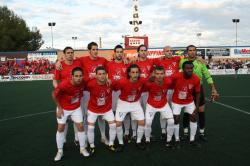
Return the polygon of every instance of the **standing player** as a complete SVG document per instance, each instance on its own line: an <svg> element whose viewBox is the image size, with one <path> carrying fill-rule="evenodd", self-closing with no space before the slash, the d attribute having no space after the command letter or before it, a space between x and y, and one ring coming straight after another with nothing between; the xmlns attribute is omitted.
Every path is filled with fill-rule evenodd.
<svg viewBox="0 0 250 166"><path fill-rule="evenodd" d="M132 120L136 120L138 122L137 137L136 144L138 148L143 149L145 148L145 146L142 142L141 143L144 132L144 126L145 126L143 109L142 108L139 101L140 98L143 90L143 81L139 79L140 77L140 70L139 66L135 64L131 64L127 69L127 79L121 80L115 85L116 89L121 90L121 93L118 100L117 104L116 117L117 132L117 136L119 143L119 147L118 145L117 151L121 151L122 150L124 146L123 137L123 133L122 122L124 119L127 113L131 113L131 118Z"/></svg>
<svg viewBox="0 0 250 166"><path fill-rule="evenodd" d="M156 112L160 112L161 116L162 119L166 119L168 125L167 126L167 138L166 145L168 148L172 146L171 145L170 143L173 135L174 129L174 123L173 114L171 109L168 103L166 98L167 92L171 85L171 79L169 78L165 78L165 71L163 67L161 66L156 66L154 69L154 75L155 79L152 81L148 81L145 85L145 89L149 92L149 96L147 101L145 117L146 117L145 135L146 139L146 143L148 144L150 143L151 127L154 116Z"/></svg>
<svg viewBox="0 0 250 166"><path fill-rule="evenodd" d="M148 53L148 49L147 49L146 45L140 45L137 49L138 57L136 62L134 63L139 66L141 72L140 74L140 78L143 82L144 81L148 80L151 75L151 74L153 70L153 66L154 62L152 59L148 59L147 57ZM146 92L142 92L141 99L140 97L140 102L144 112L145 112L146 108L147 99L148 97L148 93ZM132 131L133 131L132 135L132 139L135 140L136 138L136 132L137 126L136 121L131 121ZM125 121L125 127L126 125L127 127L126 123L130 122L129 121Z"/></svg>
<svg viewBox="0 0 250 166"><path fill-rule="evenodd" d="M165 69L165 76L169 78L170 77L174 74L179 72L179 68L180 56L173 56L173 53L170 46L165 46L163 49L164 57L159 59L157 59L155 60L155 64L159 66L163 66ZM166 140L166 128L167 120L161 117L160 118L161 129L162 133L161 138L162 140ZM167 99L170 106L171 106L172 101L173 89L169 89L167 93Z"/></svg>
<svg viewBox="0 0 250 166"><path fill-rule="evenodd" d="M89 56L87 56L79 58L80 63L81 62L84 73L84 80L88 81L94 79L96 74L95 71L98 66L102 66L106 67L107 61L105 58L101 57L98 56L98 47L97 43L93 42L90 42L87 47L88 48ZM100 129L101 135L101 142L106 143L104 144L108 145L108 141L105 134L105 121L100 118L98 118L98 124ZM87 122L86 116L87 114L87 110L89 98L89 93L88 91L84 91L83 96L81 103L85 117L84 121ZM59 65L56 66L61 70L61 66L60 62ZM87 126L85 126L85 129L87 129Z"/></svg>
<svg viewBox="0 0 250 166"><path fill-rule="evenodd" d="M63 156L63 146L65 138L64 132L66 120L70 115L72 119L76 125L78 130L78 135L80 146L80 154L81 154L86 157L90 155L89 154L88 152L85 148L86 136L84 131L83 122L83 117L82 112L80 106L80 101L82 96L82 92L84 87L84 83L82 80L83 76L83 72L81 68L77 67L72 70L72 78L67 80L62 81L53 92L52 95L55 102L57 106L57 121L58 125L56 137L57 146L58 150L57 154L54 159L56 161L60 161Z"/></svg>
<svg viewBox="0 0 250 166"><path fill-rule="evenodd" d="M149 79L153 70L154 61L152 59L148 59L147 57L148 53L147 47L145 45L141 45L137 48L138 56L137 62L135 62L139 67L141 71L140 78L141 80L146 81ZM142 107L144 111L146 110L146 106L148 95L147 91L142 93L141 101Z"/></svg>
<svg viewBox="0 0 250 166"><path fill-rule="evenodd" d="M179 138L179 126L180 116L182 108L184 109L184 112L188 113L190 117L190 144L192 145L196 145L195 142L195 138L197 127L196 115L198 111L199 106L200 92L200 81L199 77L194 74L193 73L193 68L194 66L191 61L187 61L183 63L183 68L182 66L183 71L174 75L172 78L173 87L174 91L172 99L172 107L174 116L175 124L175 132L174 130L176 144L179 146L180 139ZM193 91L196 95L196 102L194 103L193 95Z"/></svg>
<svg viewBox="0 0 250 166"><path fill-rule="evenodd" d="M112 83L115 83L120 80L126 78L126 72L127 66L123 61L124 55L124 51L122 46L120 45L116 45L114 49L114 61L111 61L107 63L107 68L106 66L109 80L110 79ZM112 110L115 111L116 111L117 101L120 94L120 91L113 91L112 94Z"/></svg>
<svg viewBox="0 0 250 166"><path fill-rule="evenodd" d="M83 66L83 70L85 74L85 80L91 80L95 78L96 74L96 69L98 66L102 66L106 67L107 61L105 58L101 57L98 56L98 47L97 43L93 42L90 42L87 47L89 52L89 56L81 57L79 60L82 62ZM106 138L105 129L105 122L102 118L98 118L98 124L101 134L101 142L107 145L108 145L108 139ZM86 114L87 114L88 103L90 98L90 95L88 91L84 91L84 97L82 103L85 115ZM85 120L86 122L86 119Z"/></svg>
<svg viewBox="0 0 250 166"><path fill-rule="evenodd" d="M57 88L59 83L62 81L69 79L71 79L72 76L71 75L72 70L76 67L81 67L82 65L80 61L78 60L74 60L74 52L73 48L69 47L65 47L63 51L64 55L64 61L61 62L62 68L62 70L55 70L54 76L53 79L53 87L56 88ZM74 143L77 145L79 145L77 130L76 126L74 125L75 138ZM65 134L65 143L66 141L66 137L68 129L68 123L66 123L64 132Z"/></svg>
<svg viewBox="0 0 250 166"><path fill-rule="evenodd" d="M108 86L107 83L107 74L105 68L101 66L100 66L96 68L96 79L91 80L87 85L87 89L90 93L90 98L88 106L88 119L87 117L88 125L88 132L87 130L88 139L90 146L90 153L93 154L95 153L94 136L95 123L98 117L100 116L108 122L109 126L109 148L111 151L115 151L114 145L114 141L116 136L116 127L114 115L112 109L112 87Z"/></svg>
<svg viewBox="0 0 250 166"><path fill-rule="evenodd" d="M128 76L126 74L127 66L124 62L123 60L124 58L124 50L122 46L121 45L117 45L114 49L114 61L108 62L107 66L108 76L112 83L115 83L122 79L124 79ZM123 122L124 124L125 134L124 132L125 141L129 142L130 140L129 134L130 126L130 117L128 113L125 118ZM117 106L117 102L120 94L120 90L118 91L113 91L112 94L112 109L115 113Z"/></svg>
<svg viewBox="0 0 250 166"><path fill-rule="evenodd" d="M187 47L187 57L182 59L181 58L180 67L186 61L192 61L194 66L194 70L193 71L200 79L200 93L201 91L200 98L200 103L198 111L198 115L199 121L198 119L199 125L199 131L200 135L199 136L200 140L205 141L207 140L205 136L205 97L203 87L204 78L210 86L211 88L211 99L214 100L218 98L219 96L219 94L218 94L213 80L207 68L205 63L202 62L197 56L197 51L195 46L194 45L190 45L188 46ZM186 113L185 112L183 118L184 137L186 140L188 133L188 129L189 115ZM194 95L194 99L196 99L195 94Z"/></svg>

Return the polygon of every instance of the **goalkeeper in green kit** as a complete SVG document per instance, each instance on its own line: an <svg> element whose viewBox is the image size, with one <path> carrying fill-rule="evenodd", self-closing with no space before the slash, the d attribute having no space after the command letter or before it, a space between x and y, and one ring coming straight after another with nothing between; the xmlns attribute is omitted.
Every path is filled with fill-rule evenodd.
<svg viewBox="0 0 250 166"><path fill-rule="evenodd" d="M217 99L218 99L219 95L214 84L214 82L206 66L205 62L199 58L197 56L197 51L195 46L194 45L190 45L188 46L187 47L187 55L186 57L181 59L179 66L181 67L184 62L187 61L192 61L194 66L193 71L200 79L201 85L200 104L198 114L198 118L199 132L199 136L200 140L205 142L208 140L207 139L205 135L205 111L204 113L205 107L205 97L203 87L203 82L206 81L210 85L211 89L211 100L213 101ZM184 139L187 139L188 135L189 113L184 113L183 119ZM195 100L195 95L194 98Z"/></svg>

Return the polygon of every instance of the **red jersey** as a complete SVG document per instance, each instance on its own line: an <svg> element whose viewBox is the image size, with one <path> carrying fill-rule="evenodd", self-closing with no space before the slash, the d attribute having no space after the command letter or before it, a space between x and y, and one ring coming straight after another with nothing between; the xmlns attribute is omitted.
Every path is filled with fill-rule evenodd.
<svg viewBox="0 0 250 166"><path fill-rule="evenodd" d="M98 58L94 60L89 57L91 56L84 56L86 57L82 57L78 59L82 62L82 65L84 73L84 80L90 80L95 78L96 73L95 71L98 66L101 66L106 67L107 61L105 58L101 57L96 57Z"/></svg>
<svg viewBox="0 0 250 166"><path fill-rule="evenodd" d="M140 78L145 81L146 79L147 81L150 76L153 70L154 61L151 59L147 59L144 61L138 61L134 63L137 64L139 67L141 71Z"/></svg>
<svg viewBox="0 0 250 166"><path fill-rule="evenodd" d="M96 79L92 79L94 80L89 81L87 85L87 89L90 93L90 98L88 106L88 110L95 113L105 113L111 110L112 106L112 87L105 85L107 84L101 85L98 84Z"/></svg>
<svg viewBox="0 0 250 166"><path fill-rule="evenodd" d="M191 78L187 79L184 78L184 76L183 72L179 72L181 73L175 73L177 74L173 75L172 80L174 91L172 99L173 102L177 104L189 104L193 102L193 92L200 93L200 81L199 77L194 74L193 74Z"/></svg>
<svg viewBox="0 0 250 166"><path fill-rule="evenodd" d="M169 78L165 78L163 82L164 83L160 85L155 82L148 82L145 84L145 88L149 93L149 94L148 98L147 103L155 108L161 108L165 106L167 102L167 92L171 85L171 79Z"/></svg>
<svg viewBox="0 0 250 166"><path fill-rule="evenodd" d="M122 62L123 63L118 63L114 61L110 61L112 62L108 62L107 65L107 71L109 79L113 82L116 81L123 79L125 79L127 77L126 73L127 65L126 65Z"/></svg>
<svg viewBox="0 0 250 166"><path fill-rule="evenodd" d="M131 82L127 79L123 79L119 81L114 85L114 86L116 90L121 90L121 93L119 97L121 100L129 102L135 102L139 100L143 91L144 82L146 81L141 80L141 79L134 83Z"/></svg>
<svg viewBox="0 0 250 166"><path fill-rule="evenodd" d="M80 107L80 102L81 98L83 95L83 90L85 85L84 82L77 86L72 85L71 80L68 79L61 82L58 86L53 92L54 96L58 99L60 105L64 110L68 110L68 111L76 109L79 107Z"/></svg>
<svg viewBox="0 0 250 166"><path fill-rule="evenodd" d="M73 60L73 64L69 65L64 62L65 61L61 62L62 66L62 70L55 70L54 75L54 79L57 80L61 80L61 81L66 79L70 79L71 78L71 74L72 70L76 67L81 67L81 61L77 60Z"/></svg>
<svg viewBox="0 0 250 166"><path fill-rule="evenodd" d="M155 63L157 64L155 65L162 66L165 68L165 76L167 77L171 77L173 74L178 73L179 69L179 63L181 59L181 57L179 56L175 56L173 57L168 59L168 58L157 59Z"/></svg>

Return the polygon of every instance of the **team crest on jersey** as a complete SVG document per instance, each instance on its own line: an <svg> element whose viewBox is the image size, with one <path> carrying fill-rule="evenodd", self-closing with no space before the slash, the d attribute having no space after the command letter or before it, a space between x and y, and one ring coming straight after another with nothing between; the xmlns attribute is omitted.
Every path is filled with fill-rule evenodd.
<svg viewBox="0 0 250 166"><path fill-rule="evenodd" d="M151 68L151 66L147 66L147 67L148 72Z"/></svg>
<svg viewBox="0 0 250 166"><path fill-rule="evenodd" d="M105 91L101 91L99 95L100 98L105 98L106 94L105 96Z"/></svg>
<svg viewBox="0 0 250 166"><path fill-rule="evenodd" d="M109 87L107 90L108 95L110 93L111 89Z"/></svg>
<svg viewBox="0 0 250 166"><path fill-rule="evenodd" d="M175 66L176 66L176 62L171 63Z"/></svg>
<svg viewBox="0 0 250 166"><path fill-rule="evenodd" d="M126 71L126 68L122 68L122 70L125 74Z"/></svg>
<svg viewBox="0 0 250 166"><path fill-rule="evenodd" d="M131 92L132 95L136 95L137 91L136 89L133 89Z"/></svg>
<svg viewBox="0 0 250 166"><path fill-rule="evenodd" d="M92 73L96 73L95 72L97 66L92 66L91 71Z"/></svg>
<svg viewBox="0 0 250 166"><path fill-rule="evenodd" d="M190 89L192 89L194 85L193 84L189 84L188 87Z"/></svg>

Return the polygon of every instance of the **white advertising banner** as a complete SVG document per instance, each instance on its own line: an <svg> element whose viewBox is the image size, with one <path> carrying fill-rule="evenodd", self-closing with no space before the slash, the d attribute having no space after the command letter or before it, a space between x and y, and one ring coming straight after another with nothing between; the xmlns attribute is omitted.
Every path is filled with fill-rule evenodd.
<svg viewBox="0 0 250 166"><path fill-rule="evenodd" d="M4 76L0 76L0 82L15 81L28 81L43 80L52 80L53 78L53 74L45 74L43 75L20 75Z"/></svg>
<svg viewBox="0 0 250 166"><path fill-rule="evenodd" d="M231 48L230 51L230 56L233 58L250 58L250 47L233 47L235 48Z"/></svg>

